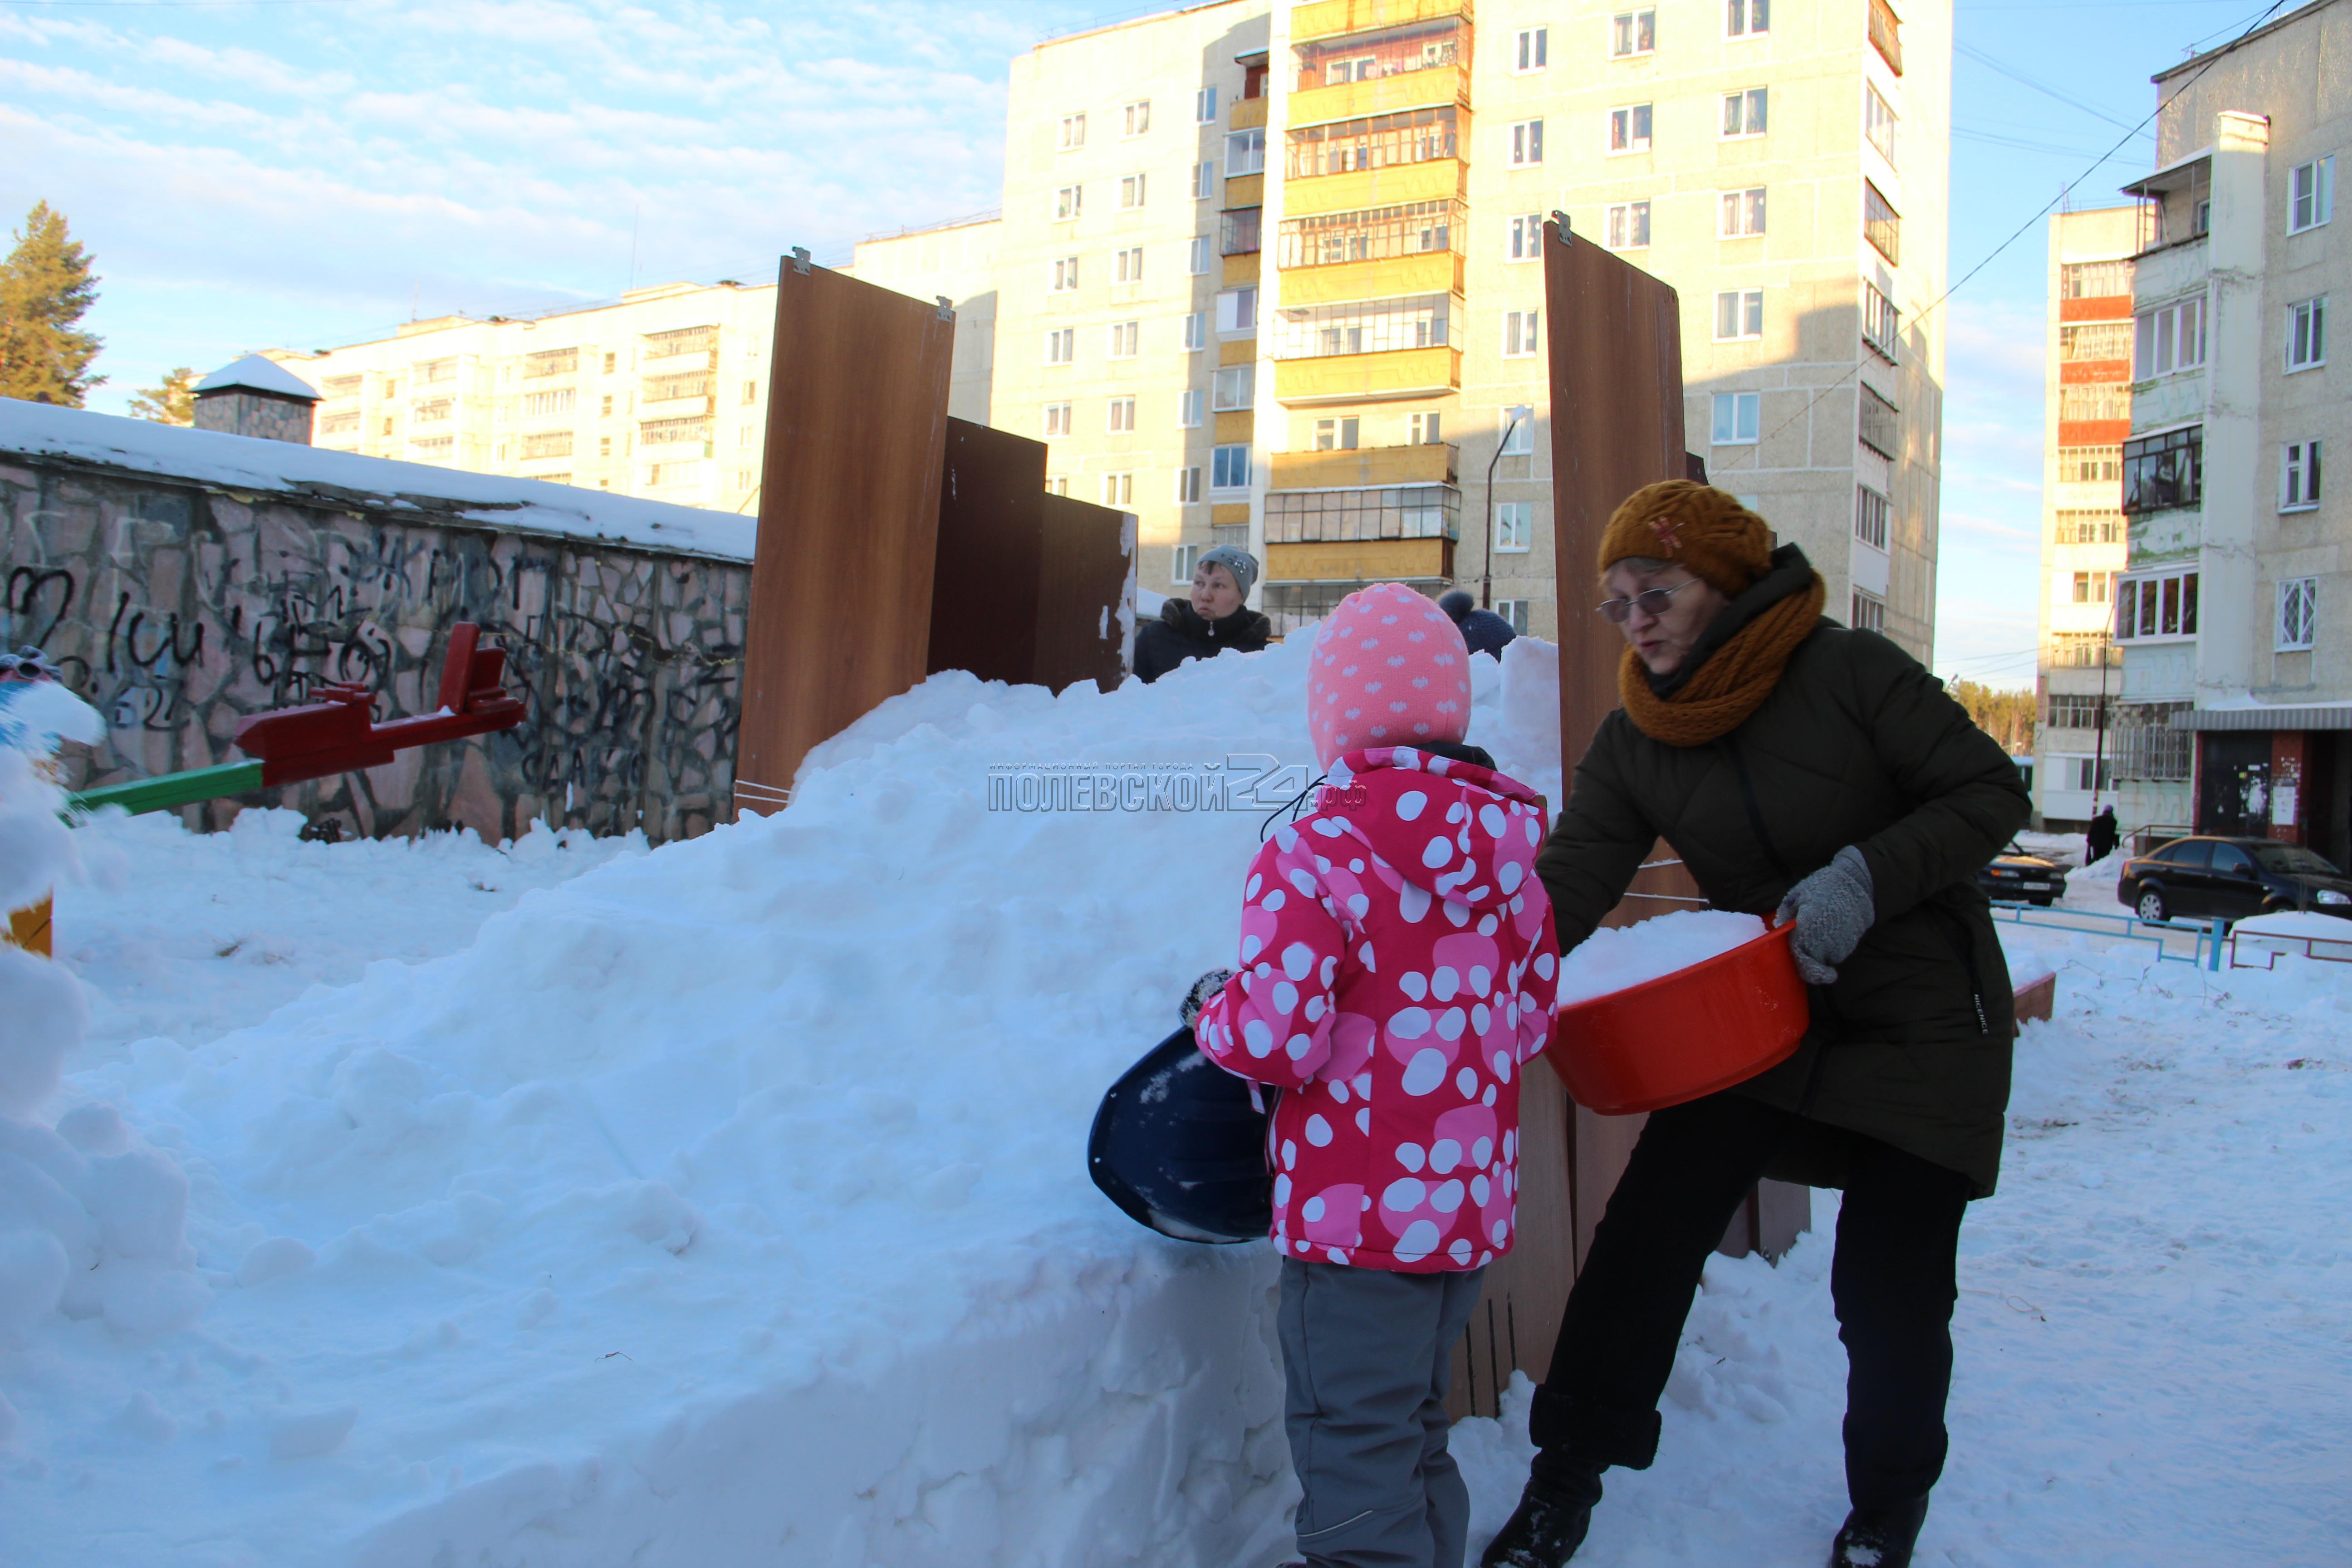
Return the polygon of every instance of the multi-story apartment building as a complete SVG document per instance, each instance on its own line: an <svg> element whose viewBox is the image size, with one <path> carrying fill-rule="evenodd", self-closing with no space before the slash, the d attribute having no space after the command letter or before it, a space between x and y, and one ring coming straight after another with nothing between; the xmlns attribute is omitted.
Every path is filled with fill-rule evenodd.
<svg viewBox="0 0 2352 1568"><path fill-rule="evenodd" d="M1138 511L1154 586L1180 583L1209 542L1245 539L1265 563L1265 605L1282 618L1309 617L1368 579L1484 588L1517 624L1548 635L1556 627L1539 231L1548 213L1675 285L1683 299L1689 438L1723 484L1752 500L1824 571L1836 608L1925 652L1930 643L1940 437L1941 322L1909 318L1942 289L1948 110L1949 6L1871 0L1775 18L1767 0L1677 0L1587 16L1468 0L1226 0L1042 44L1014 63L1009 106L994 423L1051 441L1055 483Z"/></svg>
<svg viewBox="0 0 2352 1568"><path fill-rule="evenodd" d="M2262 835L2310 846L2343 864L2352 844L2352 562L2344 505L2326 486L2323 455L2352 437L2327 331L2335 285L2352 287L2352 245L2333 220L2335 156L2352 135L2352 108L2326 93L2329 60L2352 46L2352 5L2318 0L2241 40L2159 74L2158 168L2126 190L2140 199L2143 225L2134 262L2135 355L2130 435L2120 454L2129 559L2117 590L2116 637L2123 650L2119 814L2126 826ZM2162 779L2135 779L2134 746L2171 742L2174 735L2195 738L2194 767Z"/></svg>
<svg viewBox="0 0 2352 1568"><path fill-rule="evenodd" d="M2120 699L2120 651L2113 638L2115 583L2126 565L2120 449L2128 432L2134 330L2131 256L2138 247L2138 213L2130 205L2053 215L2049 232L2045 337L2044 444L2038 643L2035 805L2039 824L2050 831L2082 830L2100 805L2113 804L2116 739L2111 722ZM2172 767L2187 756L2184 735L2168 747L2139 745L2137 772Z"/></svg>
<svg viewBox="0 0 2352 1568"><path fill-rule="evenodd" d="M677 283L631 290L613 304L516 319L449 316L403 324L392 337L312 353L277 350L269 356L319 389L313 444L334 449L576 485L730 511L756 506L774 321L774 285L728 282L709 286ZM994 331L993 216L860 245L853 269L901 291L947 293L959 310L951 413L987 423Z"/></svg>

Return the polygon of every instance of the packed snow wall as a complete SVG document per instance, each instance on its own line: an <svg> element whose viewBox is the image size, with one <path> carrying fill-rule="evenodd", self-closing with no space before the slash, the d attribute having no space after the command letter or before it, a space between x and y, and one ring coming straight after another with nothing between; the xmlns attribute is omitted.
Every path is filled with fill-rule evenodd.
<svg viewBox="0 0 2352 1568"><path fill-rule="evenodd" d="M302 700L320 682L360 681L380 691L379 720L431 711L450 626L470 620L508 650L508 683L525 694L529 714L516 731L404 753L384 767L264 793L257 803L297 808L324 831L372 837L466 825L491 842L524 835L535 818L614 835L641 828L656 842L699 834L730 811L750 557L749 521L529 481L501 479L67 410L12 405L0 411L0 552L7 566L0 642L41 646L109 725L100 745L68 757L76 788L242 759L229 741L245 716ZM737 525L740 554L687 547L697 520ZM189 825L222 828L254 795L182 809ZM247 473L235 467L256 446L317 474ZM42 417L70 416L82 450L58 452ZM549 500L561 497L588 515L559 514Z"/></svg>

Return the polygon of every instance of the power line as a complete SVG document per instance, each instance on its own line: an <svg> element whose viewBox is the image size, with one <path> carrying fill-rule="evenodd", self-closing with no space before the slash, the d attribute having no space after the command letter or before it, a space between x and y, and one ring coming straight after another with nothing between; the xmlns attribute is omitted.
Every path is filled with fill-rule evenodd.
<svg viewBox="0 0 2352 1568"><path fill-rule="evenodd" d="M2043 94L2061 103L2137 134L2143 134L2147 121L2135 126L2091 105L2023 74L1974 46L1956 41L1954 47L1957 52L2014 81Z"/></svg>

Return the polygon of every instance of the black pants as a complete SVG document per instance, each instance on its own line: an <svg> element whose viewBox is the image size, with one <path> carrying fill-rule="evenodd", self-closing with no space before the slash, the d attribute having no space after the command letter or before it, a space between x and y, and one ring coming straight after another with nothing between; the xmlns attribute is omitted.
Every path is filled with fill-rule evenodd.
<svg viewBox="0 0 2352 1568"><path fill-rule="evenodd" d="M1748 1190L1807 1124L1803 1119L1726 1092L1652 1114L1597 1229L1589 1258L1571 1292L1547 1380L1535 1397L1531 1424L1541 1471L1590 1474L1612 1465L1644 1469L1654 1457L1660 1422L1656 1412L1704 1265ZM1958 1228L1972 1188L1965 1176L1876 1141L1853 1135L1832 1277L1832 1297L1850 1364L1844 1436L1850 1497L1857 1507L1883 1506L1927 1494L1940 1475L1948 1444L1943 1416L1953 1362L1948 1323L1957 1295L1955 1261Z"/></svg>

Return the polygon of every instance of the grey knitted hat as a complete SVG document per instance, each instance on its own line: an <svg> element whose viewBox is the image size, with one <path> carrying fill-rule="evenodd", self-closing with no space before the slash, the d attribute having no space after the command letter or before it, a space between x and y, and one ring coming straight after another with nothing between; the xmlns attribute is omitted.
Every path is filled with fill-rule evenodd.
<svg viewBox="0 0 2352 1568"><path fill-rule="evenodd" d="M1216 564L1224 566L1231 574L1244 599L1249 595L1259 574L1260 568L1256 560L1245 551L1232 545L1220 545L1205 552L1199 557L1196 565Z"/></svg>

